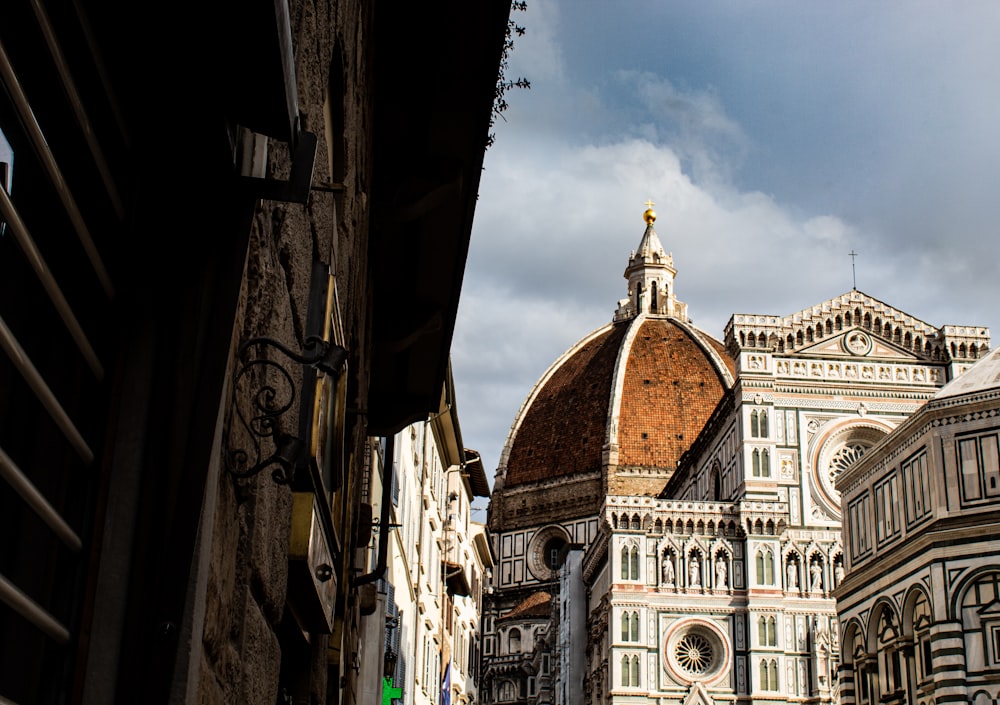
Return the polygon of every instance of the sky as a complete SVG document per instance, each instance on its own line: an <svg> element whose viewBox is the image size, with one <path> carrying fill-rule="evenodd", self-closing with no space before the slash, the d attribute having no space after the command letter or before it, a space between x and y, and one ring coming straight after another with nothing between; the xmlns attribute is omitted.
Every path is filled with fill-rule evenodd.
<svg viewBox="0 0 1000 705"><path fill-rule="evenodd" d="M725 324L734 313L788 315L856 288L931 325L989 325L996 348L1000 335L1000 2L731 0L528 0L527 9L511 16L526 32L515 40L505 77L529 79L530 90L512 89L486 157L451 351L463 444L480 452L491 482L511 425L532 387L553 362L586 334L610 322L618 301L628 295L624 269L643 232L646 200L655 202L656 231L678 270L674 287L695 325L721 341Z"/></svg>

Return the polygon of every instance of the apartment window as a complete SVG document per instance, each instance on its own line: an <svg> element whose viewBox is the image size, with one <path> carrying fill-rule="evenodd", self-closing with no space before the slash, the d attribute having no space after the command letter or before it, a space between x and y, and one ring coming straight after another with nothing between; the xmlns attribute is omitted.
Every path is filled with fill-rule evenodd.
<svg viewBox="0 0 1000 705"><path fill-rule="evenodd" d="M897 487L897 478L894 474L875 487L876 529L876 540L880 545L898 536L900 530L898 513L897 509L899 505Z"/></svg>
<svg viewBox="0 0 1000 705"><path fill-rule="evenodd" d="M927 454L925 450L901 464L903 477L906 520L908 525L913 524L931 513L930 485L927 470Z"/></svg>
<svg viewBox="0 0 1000 705"><path fill-rule="evenodd" d="M998 454L998 437L996 432L977 436L961 438L958 443L959 464L962 484L962 497L965 502L975 502L1000 497L1000 454Z"/></svg>

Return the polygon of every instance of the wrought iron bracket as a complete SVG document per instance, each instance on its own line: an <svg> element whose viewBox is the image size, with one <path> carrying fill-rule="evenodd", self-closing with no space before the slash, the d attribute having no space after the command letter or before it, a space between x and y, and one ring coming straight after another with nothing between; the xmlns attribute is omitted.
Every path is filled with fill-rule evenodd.
<svg viewBox="0 0 1000 705"><path fill-rule="evenodd" d="M232 447L233 421L229 425L230 444L225 453L225 463L228 471L235 479L248 479L273 466L272 479L276 484L287 484L292 481L297 466L302 462L305 441L287 432L282 427L298 427L297 418L294 423L282 424L282 417L294 407L298 392L294 378L285 366L264 356L250 356L253 350L274 350L294 362L311 367L327 375L339 376L347 357L347 349L318 337L307 337L302 352L295 352L276 340L266 337L254 337L240 345L237 356L239 366L233 378L231 411L246 432L251 448ZM261 445L273 446L273 451L265 456ZM240 393L243 388L247 391L245 396Z"/></svg>
<svg viewBox="0 0 1000 705"><path fill-rule="evenodd" d="M371 523L373 532L381 532L382 529L391 530L403 527L402 523L390 523L382 524L379 517L375 517Z"/></svg>

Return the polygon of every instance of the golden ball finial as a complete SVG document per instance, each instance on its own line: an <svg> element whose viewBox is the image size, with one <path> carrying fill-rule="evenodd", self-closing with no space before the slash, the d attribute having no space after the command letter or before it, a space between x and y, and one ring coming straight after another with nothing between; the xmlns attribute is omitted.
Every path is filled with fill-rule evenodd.
<svg viewBox="0 0 1000 705"><path fill-rule="evenodd" d="M647 208L643 215L644 221L648 224L652 224L656 218L656 214L652 207L654 204L651 200L647 200L645 204Z"/></svg>

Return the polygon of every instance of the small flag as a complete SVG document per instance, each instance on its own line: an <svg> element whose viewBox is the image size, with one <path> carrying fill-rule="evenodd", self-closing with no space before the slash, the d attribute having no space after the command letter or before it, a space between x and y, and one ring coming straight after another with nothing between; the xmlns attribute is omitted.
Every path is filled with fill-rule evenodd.
<svg viewBox="0 0 1000 705"><path fill-rule="evenodd" d="M440 701L441 705L451 705L451 665L450 660L445 669L441 691L441 699Z"/></svg>

